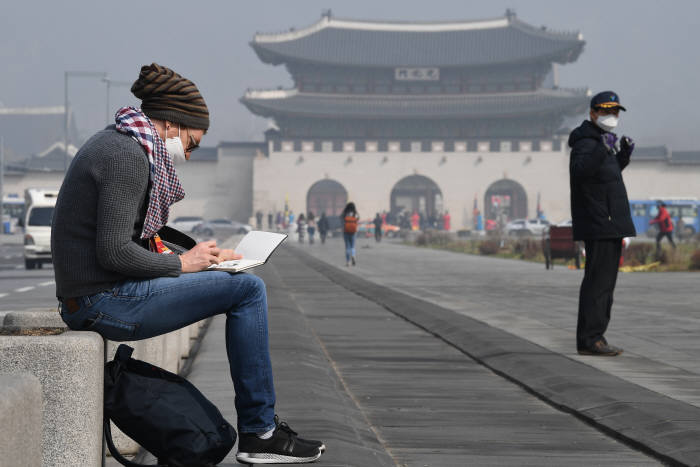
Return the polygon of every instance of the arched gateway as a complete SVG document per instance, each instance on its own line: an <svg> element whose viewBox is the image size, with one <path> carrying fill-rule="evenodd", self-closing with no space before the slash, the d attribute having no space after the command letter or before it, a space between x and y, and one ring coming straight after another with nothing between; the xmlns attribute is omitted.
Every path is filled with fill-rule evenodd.
<svg viewBox="0 0 700 467"><path fill-rule="evenodd" d="M340 215L348 199L348 195L343 185L336 181L331 179L325 179L315 182L309 189L307 195L307 213L310 212L317 216L324 213L328 216L333 216Z"/></svg>
<svg viewBox="0 0 700 467"><path fill-rule="evenodd" d="M420 175L413 175L402 178L394 187L391 193L391 212L395 214L405 211L411 212L416 211L422 215L429 218L438 214L443 209L442 194L438 185L430 178Z"/></svg>
<svg viewBox="0 0 700 467"><path fill-rule="evenodd" d="M512 180L506 179L501 179L490 185L486 192L484 202L486 219L497 219L502 212L508 220L523 218L527 218L528 214L527 197L525 190L520 184Z"/></svg>

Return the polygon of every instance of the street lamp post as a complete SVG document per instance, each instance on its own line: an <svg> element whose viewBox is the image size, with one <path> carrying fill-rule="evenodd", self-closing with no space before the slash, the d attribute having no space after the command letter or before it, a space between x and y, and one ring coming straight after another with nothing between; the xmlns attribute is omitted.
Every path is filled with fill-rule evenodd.
<svg viewBox="0 0 700 467"><path fill-rule="evenodd" d="M4 177L4 137L0 134L0 235L5 234L4 215Z"/></svg>
<svg viewBox="0 0 700 467"><path fill-rule="evenodd" d="M64 74L64 172L67 172L68 164L68 152L69 138L68 134L69 120L68 111L69 113L68 88L68 83L69 77L95 77L105 79L107 78L107 72L73 71L65 71Z"/></svg>
<svg viewBox="0 0 700 467"><path fill-rule="evenodd" d="M112 86L118 86L127 87L131 86L132 82L112 80L105 76L102 81L106 83L106 125L109 125L111 120L110 107L110 91Z"/></svg>

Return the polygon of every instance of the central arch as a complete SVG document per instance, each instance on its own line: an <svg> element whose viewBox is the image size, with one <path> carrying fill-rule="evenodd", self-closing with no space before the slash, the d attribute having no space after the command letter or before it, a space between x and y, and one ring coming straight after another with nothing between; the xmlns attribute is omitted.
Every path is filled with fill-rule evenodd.
<svg viewBox="0 0 700 467"><path fill-rule="evenodd" d="M390 207L391 205L391 213L396 215L404 211L411 213L415 211L427 218L435 217L443 208L442 192L437 184L431 179L422 175L412 175L403 178L396 183L391 192Z"/></svg>
<svg viewBox="0 0 700 467"><path fill-rule="evenodd" d="M485 212L485 218L495 220L502 214L509 220L527 218L528 214L527 196L525 190L519 183L509 179L501 179L491 184L486 191L484 202Z"/></svg>
<svg viewBox="0 0 700 467"><path fill-rule="evenodd" d="M307 193L307 213L311 212L318 216L324 212L327 216L339 216L342 212L348 200L348 195L346 190L343 185L336 181L331 179L324 179L316 182L310 187Z"/></svg>

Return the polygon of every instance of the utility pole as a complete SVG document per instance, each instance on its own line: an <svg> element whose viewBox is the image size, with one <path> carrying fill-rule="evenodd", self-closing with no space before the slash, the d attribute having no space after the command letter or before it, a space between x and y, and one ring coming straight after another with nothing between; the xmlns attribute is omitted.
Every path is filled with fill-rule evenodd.
<svg viewBox="0 0 700 467"><path fill-rule="evenodd" d="M106 76L101 80L106 83L106 125L112 124L112 115L110 109L110 91L112 86L130 87L132 83L125 81L118 81L110 79Z"/></svg>
<svg viewBox="0 0 700 467"><path fill-rule="evenodd" d="M0 231L0 235L3 235L5 232L4 217L4 167L4 137L0 134L0 204L0 225L1 223Z"/></svg>
<svg viewBox="0 0 700 467"><path fill-rule="evenodd" d="M94 77L102 79L107 79L107 72L73 71L65 71L64 74L64 172L67 172L68 164L68 149L70 141L69 140L69 112L68 85L69 77Z"/></svg>

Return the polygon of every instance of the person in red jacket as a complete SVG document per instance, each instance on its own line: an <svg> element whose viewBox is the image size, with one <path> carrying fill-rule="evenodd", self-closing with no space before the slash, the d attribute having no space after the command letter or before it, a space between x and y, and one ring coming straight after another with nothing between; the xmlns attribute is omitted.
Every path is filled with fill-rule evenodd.
<svg viewBox="0 0 700 467"><path fill-rule="evenodd" d="M658 224L659 230L656 239L656 249L657 255L660 253L661 249L660 243L664 236L667 237L673 248L676 248L673 238L673 223L664 203L659 201L658 206L658 213L656 217L650 221L650 225Z"/></svg>
<svg viewBox="0 0 700 467"><path fill-rule="evenodd" d="M443 217L443 230L448 231L450 231L451 227L451 217L449 213L449 211L446 211Z"/></svg>

